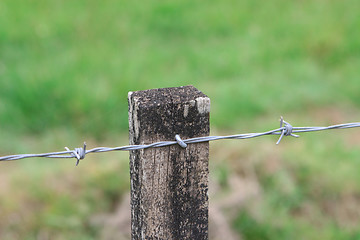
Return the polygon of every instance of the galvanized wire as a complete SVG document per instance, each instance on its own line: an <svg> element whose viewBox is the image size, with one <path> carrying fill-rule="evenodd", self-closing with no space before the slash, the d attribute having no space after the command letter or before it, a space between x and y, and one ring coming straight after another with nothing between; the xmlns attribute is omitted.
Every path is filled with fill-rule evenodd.
<svg viewBox="0 0 360 240"><path fill-rule="evenodd" d="M115 151L129 151L152 148L169 146L177 144L183 148L186 148L188 144L207 142L218 140L231 139L248 139L268 135L280 135L280 136L276 144L279 144L284 136L300 137L293 133L299 133L320 131L336 129L343 129L360 127L360 122L347 123L334 125L323 127L294 127L289 123L280 118L280 128L274 129L269 131L257 133L250 133L222 136L210 136L190 138L182 140L178 134L175 134L175 141L164 141L141 145L134 145L115 147L111 148L107 147L99 147L88 150L86 150L86 144L85 142L82 148L76 148L71 150L65 146L66 151L36 154L19 154L0 157L0 161L9 161L35 157L58 158L77 158L76 166L78 165L80 160L84 159L87 154L92 153L99 153Z"/></svg>

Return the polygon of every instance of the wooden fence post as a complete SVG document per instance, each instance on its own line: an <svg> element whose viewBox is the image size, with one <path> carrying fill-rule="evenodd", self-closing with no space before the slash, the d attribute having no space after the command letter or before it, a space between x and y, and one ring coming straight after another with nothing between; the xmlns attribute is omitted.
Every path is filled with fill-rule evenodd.
<svg viewBox="0 0 360 240"><path fill-rule="evenodd" d="M185 149L178 145L140 150L134 150L130 152L131 202L131 225L132 239L198 239L208 239L208 174L209 142L190 144ZM174 141L177 133L183 139L202 136L208 136L210 131L209 122L210 100L207 96L192 86L157 89L133 92L128 94L129 110L129 132L130 144L148 144L159 141Z"/></svg>

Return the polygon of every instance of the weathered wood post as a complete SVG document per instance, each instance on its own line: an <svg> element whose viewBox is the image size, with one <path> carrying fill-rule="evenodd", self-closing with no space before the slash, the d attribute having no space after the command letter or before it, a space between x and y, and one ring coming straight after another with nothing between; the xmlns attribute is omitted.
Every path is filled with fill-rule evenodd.
<svg viewBox="0 0 360 240"><path fill-rule="evenodd" d="M131 217L132 239L198 239L208 239L208 174L209 142L190 144L185 148L175 145L164 147L130 151L131 201ZM207 96L192 86L158 89L133 92L128 94L129 108L130 144L148 144L159 141L174 141L177 133L183 139L202 136L208 136L210 131L209 122L210 100Z"/></svg>

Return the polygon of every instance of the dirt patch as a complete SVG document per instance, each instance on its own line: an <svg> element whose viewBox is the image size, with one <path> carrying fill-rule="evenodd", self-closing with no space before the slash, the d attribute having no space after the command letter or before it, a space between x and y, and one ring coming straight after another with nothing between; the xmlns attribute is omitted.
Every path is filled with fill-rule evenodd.
<svg viewBox="0 0 360 240"><path fill-rule="evenodd" d="M342 227L342 228L354 230L358 229L360 221L360 197L359 193L345 193L340 196L332 199L327 199L323 201L322 207L323 211L334 219L338 225Z"/></svg>

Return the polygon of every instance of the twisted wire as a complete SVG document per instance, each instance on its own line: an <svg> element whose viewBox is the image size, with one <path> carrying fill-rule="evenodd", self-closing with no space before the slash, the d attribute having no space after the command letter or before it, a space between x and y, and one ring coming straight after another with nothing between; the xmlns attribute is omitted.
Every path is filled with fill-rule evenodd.
<svg viewBox="0 0 360 240"><path fill-rule="evenodd" d="M86 150L86 144L85 142L82 148L76 148L71 150L65 146L66 151L36 154L19 154L0 157L0 161L10 161L36 157L57 158L77 158L76 166L79 164L80 160L84 159L87 154L94 153L99 153L115 151L129 151L152 148L162 147L174 145L178 145L183 148L186 148L188 144L206 142L229 139L247 139L269 135L280 135L280 136L276 144L280 143L284 136L300 137L293 133L299 133L320 131L336 129L343 129L360 127L360 122L347 123L343 124L332 125L324 127L293 127L290 123L286 122L281 116L280 123L280 128L258 133L249 133L232 135L222 136L210 136L190 138L182 140L178 134L175 135L175 141L162 141L149 144L139 145L134 145L115 147L99 147L88 150Z"/></svg>

